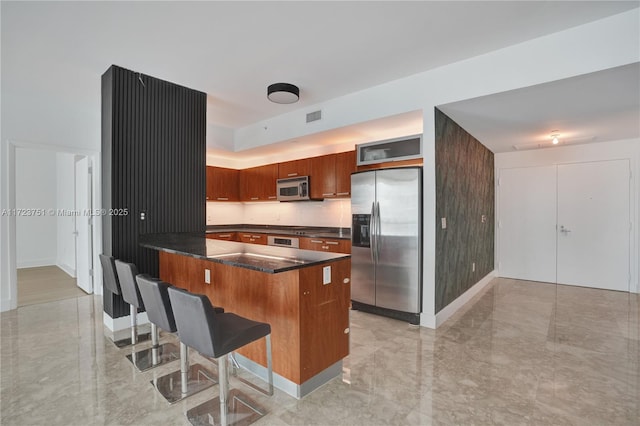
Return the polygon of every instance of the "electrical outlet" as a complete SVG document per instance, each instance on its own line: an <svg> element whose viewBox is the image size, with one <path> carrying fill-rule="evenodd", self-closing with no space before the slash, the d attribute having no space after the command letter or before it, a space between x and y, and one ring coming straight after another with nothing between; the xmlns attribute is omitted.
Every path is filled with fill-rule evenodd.
<svg viewBox="0 0 640 426"><path fill-rule="evenodd" d="M486 223L487 220L487 216L483 214L482 216L481 214L481 223Z"/></svg>
<svg viewBox="0 0 640 426"><path fill-rule="evenodd" d="M326 285L331 283L331 266L327 266L323 267L323 285Z"/></svg>
<svg viewBox="0 0 640 426"><path fill-rule="evenodd" d="M206 284L211 284L211 271L209 269L205 269L205 275L204 279Z"/></svg>
<svg viewBox="0 0 640 426"><path fill-rule="evenodd" d="M446 217L442 217L444 218L441 218L441 227L442 229L446 229L447 228L447 224Z"/></svg>
<svg viewBox="0 0 640 426"><path fill-rule="evenodd" d="M475 272L476 266L475 262L473 262L472 265L472 272Z"/></svg>

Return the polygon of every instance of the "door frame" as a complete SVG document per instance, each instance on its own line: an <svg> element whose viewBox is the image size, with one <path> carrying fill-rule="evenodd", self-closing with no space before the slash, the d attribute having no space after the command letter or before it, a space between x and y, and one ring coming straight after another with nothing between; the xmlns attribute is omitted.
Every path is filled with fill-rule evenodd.
<svg viewBox="0 0 640 426"><path fill-rule="evenodd" d="M4 164L2 164L7 184L4 189L7 191L6 200L7 209L11 210L16 208L16 175L15 171L16 149L20 148L24 149L43 150L55 153L65 153L85 156L89 158L93 168L91 176L92 198L92 209L97 210L101 209L101 166L101 155L99 151L81 149L59 145L34 143L21 141L8 140L4 157ZM16 217L9 215L1 219L7 221L6 252L7 272L3 272L3 281L7 279L8 297L3 296L2 304L0 311L12 310L17 308L17 276L16 253ZM102 274L99 268L99 255L102 250L102 220L94 220L94 225L92 231L92 257L94 268L93 278L94 286L94 294L102 294ZM6 284L2 283L3 289Z"/></svg>
<svg viewBox="0 0 640 426"><path fill-rule="evenodd" d="M632 227L629 234L629 272L630 276L629 293L640 293L640 284L638 278L639 267L636 261L638 258L639 242L638 222L640 218L638 216L639 210L640 194L636 195L639 192L637 175L640 164L640 158L637 159L633 156L615 155L607 156L578 159L571 161L546 161L538 159L528 159L524 161L517 161L512 165L502 165L496 164L495 169L496 182L495 195L496 210L495 225L495 265L500 265L500 252L501 248L499 243L501 230L499 226L501 211L502 200L500 198L500 180L502 176L502 170L509 169L534 167L543 166L557 166L620 160L628 160L630 171L629 198L629 218ZM498 277L501 276L499 266L496 270ZM561 151L557 148L549 148L554 150Z"/></svg>

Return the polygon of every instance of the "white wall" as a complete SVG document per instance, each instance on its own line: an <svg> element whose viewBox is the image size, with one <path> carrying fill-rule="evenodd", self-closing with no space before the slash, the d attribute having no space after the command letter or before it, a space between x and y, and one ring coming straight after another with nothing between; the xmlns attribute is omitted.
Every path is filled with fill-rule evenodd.
<svg viewBox="0 0 640 426"><path fill-rule="evenodd" d="M34 216L16 215L16 242L17 268L23 268L52 265L56 265L57 239L57 221L55 215L48 211L56 208L56 157L47 152L19 148L16 152L16 209L42 209L43 214Z"/></svg>
<svg viewBox="0 0 640 426"><path fill-rule="evenodd" d="M75 216L57 215L57 255L56 264L74 278L76 275L76 265L75 236L73 233L75 230ZM57 153L56 157L57 164L56 197L57 202L56 209L75 210L75 155L64 153Z"/></svg>
<svg viewBox="0 0 640 426"><path fill-rule="evenodd" d="M260 224L271 225L339 227L350 228L351 210L350 199L337 199L333 200L282 203L278 202L242 203L227 203L207 202L207 225L242 224Z"/></svg>
<svg viewBox="0 0 640 426"><path fill-rule="evenodd" d="M631 209L630 216L633 224L631 251L631 291L639 292L640 288L638 274L638 266L640 262L640 233L638 229L640 222L640 179L640 139L617 141L559 147L536 150L495 154L496 179L499 179L501 170L509 168L552 165L581 162L621 159L630 159L632 179L630 187L630 201ZM496 234L496 266L500 261L500 248ZM496 197L496 209L497 213L500 200ZM496 227L496 233L500 230Z"/></svg>

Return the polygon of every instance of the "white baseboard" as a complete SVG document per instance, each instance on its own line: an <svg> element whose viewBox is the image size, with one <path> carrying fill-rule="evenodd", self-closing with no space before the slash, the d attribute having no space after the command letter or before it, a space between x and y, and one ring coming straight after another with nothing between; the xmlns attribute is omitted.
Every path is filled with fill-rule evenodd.
<svg viewBox="0 0 640 426"><path fill-rule="evenodd" d="M496 271L493 270L483 278L471 287L460 296L440 311L435 316L435 328L439 327L442 324L479 293L490 283L492 279L496 277Z"/></svg>
<svg viewBox="0 0 640 426"><path fill-rule="evenodd" d="M18 308L17 307L17 303L15 299L7 299L3 298L1 299L0 300L0 312L4 312Z"/></svg>
<svg viewBox="0 0 640 426"><path fill-rule="evenodd" d="M45 259L40 259L24 260L16 263L17 269L37 267L48 266L56 266L56 258L43 258Z"/></svg>
<svg viewBox="0 0 640 426"><path fill-rule="evenodd" d="M130 328L131 324L130 315L125 316L114 319L105 312L103 312L103 323L109 330L113 332L122 330ZM137 314L137 324L139 325L148 324L149 322L146 312L142 312Z"/></svg>
<svg viewBox="0 0 640 426"><path fill-rule="evenodd" d="M71 267L63 263L57 263L57 265L56 266L63 270L66 273L71 277L74 278L76 278L76 272L75 268L71 268Z"/></svg>
<svg viewBox="0 0 640 426"><path fill-rule="evenodd" d="M481 292L489 283L492 279L496 277L496 270L493 270L452 302L435 315L429 315L421 314L420 321L420 326L428 328L435 329L441 325L475 296Z"/></svg>

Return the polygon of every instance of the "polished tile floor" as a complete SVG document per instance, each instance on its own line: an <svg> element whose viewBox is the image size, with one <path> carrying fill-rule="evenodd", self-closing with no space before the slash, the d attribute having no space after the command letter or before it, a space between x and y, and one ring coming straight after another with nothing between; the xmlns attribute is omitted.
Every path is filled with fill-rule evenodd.
<svg viewBox="0 0 640 426"><path fill-rule="evenodd" d="M274 397L266 398L232 380L271 411L256 424L269 425L464 425L468 424L537 425L640 425L640 324L639 295L496 278L481 295L436 331L359 312L352 312L351 355L346 359L344 374L300 401L277 391ZM1 314L1 425L187 425L183 412L218 393L216 387L169 407L150 385L149 379L180 367L176 362L139 374L124 357L126 350L119 350L103 337L101 298L87 296L26 307ZM192 354L193 361L207 362L196 354Z"/></svg>

